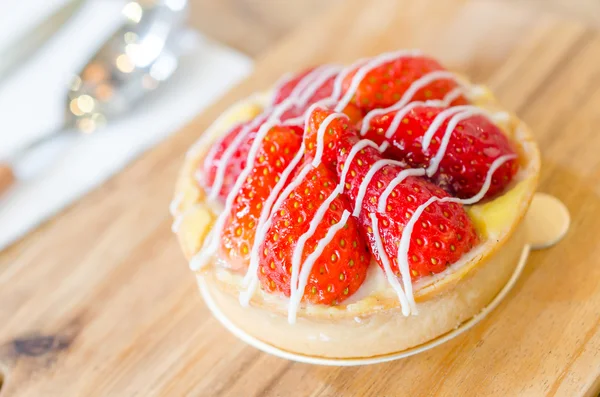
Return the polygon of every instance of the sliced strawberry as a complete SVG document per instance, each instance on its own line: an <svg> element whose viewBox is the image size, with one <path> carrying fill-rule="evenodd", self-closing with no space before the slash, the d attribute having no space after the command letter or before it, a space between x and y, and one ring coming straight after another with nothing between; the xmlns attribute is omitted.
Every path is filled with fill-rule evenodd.
<svg viewBox="0 0 600 397"><path fill-rule="evenodd" d="M332 66L321 71L321 76L317 75L312 82L302 93L302 101L307 109L312 104L320 100L331 97L334 89L334 85L337 75L338 68Z"/></svg>
<svg viewBox="0 0 600 397"><path fill-rule="evenodd" d="M352 98L352 103L366 110L389 107L400 100L413 83L432 72L445 70L438 62L433 59L423 56L399 56L372 69L361 80L355 93ZM459 86L452 78L440 78L433 80L416 91L412 97L411 101L420 101L436 99L442 100L444 97ZM354 77L359 68L357 68L345 77L343 83L343 93L347 92L350 88ZM455 105L467 103L466 99L460 95L450 103Z"/></svg>
<svg viewBox="0 0 600 397"><path fill-rule="evenodd" d="M247 156L251 146L252 142L266 115L259 115L256 119L236 125L218 141L213 145L205 158L197 175L198 182L209 192L213 189L219 189L218 197L224 201L235 182L245 165ZM217 178L218 173L223 174Z"/></svg>
<svg viewBox="0 0 600 397"><path fill-rule="evenodd" d="M381 267L385 269L375 236L371 214L376 214L378 221L378 231L392 271L397 275L399 271L398 259L399 247L403 232L416 210L433 197L449 197L443 190L422 178L409 175L393 188L384 205L383 212L378 212L379 198L404 168L397 164L387 164L374 173L370 181L366 182L366 189L361 201L360 187L372 166L379 161L383 160L379 151L371 146L366 146L356 152L351 161L347 158L358 138L344 140L339 151L338 162L338 175L342 175L345 169L345 194L351 201L351 207L359 206L358 219L367 238L373 255ZM413 279L441 272L468 252L479 241L475 229L462 206L455 203L433 201L416 220L410 240L407 259L411 275Z"/></svg>
<svg viewBox="0 0 600 397"><path fill-rule="evenodd" d="M275 91L273 95L272 105L276 105L279 104L289 97L292 92L301 81L316 68L312 67L304 70L294 75L289 76L285 77L276 84Z"/></svg>
<svg viewBox="0 0 600 397"><path fill-rule="evenodd" d="M256 156L254 165L241 188L237 193L228 217L224 225L221 238L222 256L232 268L244 268L248 265L257 225L264 203L279 180L282 173L299 150L301 143L301 138L293 129L286 127L273 127L269 131L262 142Z"/></svg>
<svg viewBox="0 0 600 397"><path fill-rule="evenodd" d="M200 185L210 192L214 189L219 189L217 196L223 202L226 200L227 196L235 184L238 177L244 168L253 142L260 128L269 117L269 113L263 113L252 120L236 125L218 141L213 145L202 163L201 168L197 174L197 178ZM298 126L288 126L287 128L299 136L301 136L303 132L302 128Z"/></svg>
<svg viewBox="0 0 600 397"><path fill-rule="evenodd" d="M276 86L273 101L273 105L281 105L284 100L293 96L294 101L289 103L279 120L290 122L293 120L299 126L304 126L304 118L307 114L308 109L314 104L318 102L324 107L331 107L336 104L333 96L335 84L339 71L339 67L332 65L322 65L322 66L305 70L297 75L282 81ZM342 112L349 116L352 123L357 124L364 116L365 112L350 102Z"/></svg>
<svg viewBox="0 0 600 397"><path fill-rule="evenodd" d="M316 230L306 241L299 262L300 266L311 266L307 260L330 229L337 225L341 228L336 232L312 264L302 299L310 302L330 305L342 302L356 291L364 281L370 260L366 245L359 233L356 220L346 213L347 221L341 223L344 212L349 210L349 205L343 196L339 195L333 199L322 217L318 218ZM273 215L272 223L266 234L265 240L260 249L260 266L258 274L263 289L273 292L277 292L290 297L290 289L294 251L304 233L308 231L311 223L316 216L319 208L333 192L337 184L335 174L323 165L314 168L309 164L305 164L308 172Z"/></svg>
<svg viewBox="0 0 600 397"><path fill-rule="evenodd" d="M303 117L311 105L322 100L333 103L335 101L331 98L334 88L334 84L339 68L335 66L328 65L324 65L314 69L303 77L288 94L288 98L291 98L293 106L286 110L281 118L284 122L291 119L296 119L299 125L304 123ZM329 105L325 102L322 106Z"/></svg>
<svg viewBox="0 0 600 397"><path fill-rule="evenodd" d="M508 139L497 126L486 117L479 115L473 115L459 122L453 130L446 150L432 179L438 185L457 197L468 198L477 194L484 184L488 171L495 160L504 155L516 155ZM396 111L374 117L370 122L366 137L378 143L388 140L390 144L388 154L403 160L411 167L428 167L439 149L449 123L453 115L460 114L460 109L453 111L443 107L419 106L409 111L391 134L390 138L386 140L385 135L393 121ZM505 162L493 173L491 186L484 197L489 198L503 191L513 178L518 169L518 161L514 159ZM436 131L427 150L423 150L423 137L436 117L444 110L448 116Z"/></svg>
<svg viewBox="0 0 600 397"><path fill-rule="evenodd" d="M306 160L312 160L317 156L319 156L319 160L335 172L337 160L337 153L336 146L340 140L348 131L350 124L350 120L345 114L337 113L325 108L317 107L308 116L308 122L306 131L304 133L304 141L306 153ZM323 148L321 150L321 155L318 154L319 136L319 132L321 132ZM322 131L319 131L322 124L329 116L330 118L326 128Z"/></svg>

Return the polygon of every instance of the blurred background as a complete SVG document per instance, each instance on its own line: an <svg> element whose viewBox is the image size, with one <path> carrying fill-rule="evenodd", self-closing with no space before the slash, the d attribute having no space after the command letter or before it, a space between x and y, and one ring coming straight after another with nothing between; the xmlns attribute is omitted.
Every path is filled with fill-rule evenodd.
<svg viewBox="0 0 600 397"><path fill-rule="evenodd" d="M320 14L344 0L5 0L0 3L0 250L117 172L139 155L179 129L251 71L253 62L290 32L312 17ZM600 26L600 2L596 0L496 0L549 10Z"/></svg>

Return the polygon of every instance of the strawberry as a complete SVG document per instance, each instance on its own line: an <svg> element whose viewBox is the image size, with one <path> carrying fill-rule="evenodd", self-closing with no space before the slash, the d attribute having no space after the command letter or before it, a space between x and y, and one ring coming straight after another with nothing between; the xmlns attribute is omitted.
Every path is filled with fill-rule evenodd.
<svg viewBox="0 0 600 397"><path fill-rule="evenodd" d="M253 244L257 225L264 203L279 180L282 173L294 157L301 146L301 138L293 129L286 127L273 127L269 131L262 142L255 158L254 166L233 201L231 210L224 224L221 237L221 244L222 254L232 268L244 268L248 266L250 255L250 250Z"/></svg>
<svg viewBox="0 0 600 397"><path fill-rule="evenodd" d="M338 222L342 221L345 211L347 219L336 232L313 263L302 299L314 303L333 305L341 302L350 296L358 289L365 279L370 259L365 242L360 236L356 220L348 215L349 205L344 197L338 194L330 203L317 225L315 232L306 240L299 264L304 267L311 264L305 260L315 251L317 245ZM315 217L319 208L333 192L337 184L336 175L322 164L315 168L306 163L295 177L302 177L304 171L308 172L274 212L271 225L267 230L264 243L260 248L260 266L258 276L263 289L289 296L292 273L292 264L294 250Z"/></svg>
<svg viewBox="0 0 600 397"><path fill-rule="evenodd" d="M487 118L480 115L473 115L459 122L453 130L447 148L436 172L432 176L432 181L457 197L468 198L477 194L484 184L488 171L495 160L504 155L515 155L515 151L502 131ZM426 106L417 106L408 112L403 118L388 140L390 144L387 154L403 160L411 167L427 167L438 151L447 127L454 114L460 113L460 109L449 113L444 107ZM518 165L516 158L505 162L494 172L491 185L484 198L490 198L503 191L517 173ZM365 136L379 144L386 139L384 134L390 127L397 111L373 117ZM423 137L435 118L444 110L448 116L435 133L427 150L423 150L422 143Z"/></svg>
<svg viewBox="0 0 600 397"><path fill-rule="evenodd" d="M292 92L305 77L314 71L314 67L304 70L294 75L289 76L285 77L279 81L276 85L275 91L273 95L272 105L276 105L279 104L289 97Z"/></svg>
<svg viewBox="0 0 600 397"><path fill-rule="evenodd" d="M304 142L306 150L305 159L311 160L317 157L319 128L327 117L331 115L336 118L331 119L323 133L323 150L319 160L335 172L337 160L337 152L335 148L339 140L346 132L350 125L350 120L345 114L337 113L325 108L317 107L308 115L308 121L307 128L304 133Z"/></svg>
<svg viewBox="0 0 600 397"><path fill-rule="evenodd" d="M208 191L219 188L218 198L224 202L236 182L237 178L244 169L251 146L260 128L269 117L269 113L263 113L254 119L234 126L218 141L214 144L202 163L202 170L197 173L198 182ZM301 137L303 132L301 128L296 125L287 127ZM221 176L217 178L218 172L222 172ZM217 184L221 186L215 186Z"/></svg>
<svg viewBox="0 0 600 397"><path fill-rule="evenodd" d="M387 198L383 212L378 211L379 198L386 189L403 170L402 166L395 163L385 165L372 175L371 181L367 183L364 196L359 200L361 184L374 164L383 159L378 149L368 145L358 151L352 159L348 158L353 146L358 143L358 138L354 136L343 139L338 150L338 175L342 176L346 167L344 193L351 202L353 210L358 206L356 211L361 228L369 243L373 256L381 267L385 268L374 233L373 222L370 214L376 214L378 221L378 231L385 253L389 259L391 270L397 275L399 271L398 250L403 231L418 207L433 197L449 197L444 191L425 179L415 176L408 176L395 186ZM412 280L441 272L468 252L478 241L478 237L471 221L462 206L455 203L434 201L426 208L416 221L411 236L407 258Z"/></svg>
<svg viewBox="0 0 600 397"><path fill-rule="evenodd" d="M339 74L335 73L326 80L310 95L306 95L301 98L303 104L297 110L297 114L304 115L311 105L320 101L324 101L323 106L333 106L335 103L333 96L335 81ZM364 111L356 105L350 103L341 111L349 117L351 123L356 124L364 117Z"/></svg>
<svg viewBox="0 0 600 397"><path fill-rule="evenodd" d="M235 125L218 141L213 145L202 163L202 170L197 173L198 181L208 192L214 188L219 188L218 197L224 201L244 167L251 144L260 126L266 115L259 115L257 119ZM221 187L215 186L218 173L223 161L225 161L224 167L224 173L220 183ZM227 159L223 158L227 152Z"/></svg>
<svg viewBox="0 0 600 397"><path fill-rule="evenodd" d="M365 110L388 107L399 101L412 84L420 78L432 72L445 70L436 60L423 56L400 56L370 70L360 82L351 102ZM442 100L449 93L459 86L453 79L441 78L430 82L415 92L410 101L420 101L436 99ZM359 68L356 68L345 77L343 83L343 93L347 92L352 84L352 80ZM463 96L459 96L450 104L455 105L468 103Z"/></svg>

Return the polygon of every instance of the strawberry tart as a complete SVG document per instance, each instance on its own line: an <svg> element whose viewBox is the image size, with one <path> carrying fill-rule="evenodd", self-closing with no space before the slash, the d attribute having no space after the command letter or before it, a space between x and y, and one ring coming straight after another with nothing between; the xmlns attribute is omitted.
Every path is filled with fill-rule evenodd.
<svg viewBox="0 0 600 397"><path fill-rule="evenodd" d="M490 303L511 277L526 242L522 221L535 191L540 167L539 153L527 127L515 116L499 108L489 90L445 69L438 61L413 49L360 60L349 66L323 65L281 79L272 89L239 102L217 119L188 153L171 207L175 219L173 227L193 271L225 316L246 333L281 350L304 355L335 358L375 357L409 349L446 334L477 314Z"/></svg>

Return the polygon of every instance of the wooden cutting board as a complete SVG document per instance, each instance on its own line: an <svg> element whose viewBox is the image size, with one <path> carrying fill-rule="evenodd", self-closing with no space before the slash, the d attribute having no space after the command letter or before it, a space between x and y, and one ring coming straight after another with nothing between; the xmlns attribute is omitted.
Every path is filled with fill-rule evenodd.
<svg viewBox="0 0 600 397"><path fill-rule="evenodd" d="M350 1L310 22L259 60L254 74L179 133L141 158L113 179L0 255L0 369L5 378L0 396L340 396L595 395L600 385L600 244L600 39L599 33L578 23L517 5L488 0ZM171 234L168 207L175 177L186 149L227 105L254 91L267 87L283 72L322 62L350 60L402 47L420 47L443 60L449 66L493 87L502 102L529 122L542 148L544 164L540 190L560 197L570 209L573 219L571 231L558 247L534 253L516 287L498 309L475 328L448 343L408 359L369 367L335 368L297 364L263 354L235 339L212 318L196 292L194 281Z"/></svg>

